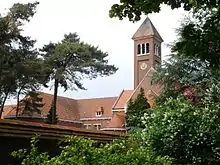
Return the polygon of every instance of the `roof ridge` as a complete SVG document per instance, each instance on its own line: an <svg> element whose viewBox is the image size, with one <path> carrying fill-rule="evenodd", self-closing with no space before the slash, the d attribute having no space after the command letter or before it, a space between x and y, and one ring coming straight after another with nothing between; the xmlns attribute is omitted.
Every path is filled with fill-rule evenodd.
<svg viewBox="0 0 220 165"><path fill-rule="evenodd" d="M144 81L147 76L150 72L151 70L156 71L153 67L150 67L150 68L145 75L138 85L134 90L130 97L129 98L126 102L128 102L132 97L135 93L139 87Z"/></svg>
<svg viewBox="0 0 220 165"><path fill-rule="evenodd" d="M152 36L152 35L156 37L163 42L163 40L161 36L152 22L148 16L145 19L134 34L132 38L132 39L136 40L134 39L148 36ZM145 33L148 32L147 34Z"/></svg>
<svg viewBox="0 0 220 165"><path fill-rule="evenodd" d="M104 99L113 98L117 98L117 96L111 96L109 97L99 97L89 98L75 99L76 101L87 100L100 99Z"/></svg>
<svg viewBox="0 0 220 165"><path fill-rule="evenodd" d="M76 101L78 99L69 98L71 97L57 95L57 97L68 99L75 100ZM40 91L39 92L39 93L48 95L53 96L53 94L48 93Z"/></svg>
<svg viewBox="0 0 220 165"><path fill-rule="evenodd" d="M117 98L115 102L112 107L112 109L115 107L119 100L125 90L123 89L119 96Z"/></svg>

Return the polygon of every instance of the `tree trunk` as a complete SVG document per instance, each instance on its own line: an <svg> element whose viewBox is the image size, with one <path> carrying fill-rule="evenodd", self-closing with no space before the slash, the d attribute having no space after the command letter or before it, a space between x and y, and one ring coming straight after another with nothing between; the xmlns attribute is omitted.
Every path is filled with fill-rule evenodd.
<svg viewBox="0 0 220 165"><path fill-rule="evenodd" d="M58 87L59 83L58 79L55 79L54 90L54 94L52 104L52 113L51 111L52 115L52 119L51 123L54 124L58 123L57 122L56 117L56 109L57 99Z"/></svg>
<svg viewBox="0 0 220 165"><path fill-rule="evenodd" d="M5 96L2 103L0 113L0 119L1 119L4 108L5 103L7 99L9 92L7 92L6 91Z"/></svg>
<svg viewBox="0 0 220 165"><path fill-rule="evenodd" d="M19 105L20 97L19 99L22 88L20 88L17 94L17 101L16 114L16 120L18 116L19 107L20 103Z"/></svg>

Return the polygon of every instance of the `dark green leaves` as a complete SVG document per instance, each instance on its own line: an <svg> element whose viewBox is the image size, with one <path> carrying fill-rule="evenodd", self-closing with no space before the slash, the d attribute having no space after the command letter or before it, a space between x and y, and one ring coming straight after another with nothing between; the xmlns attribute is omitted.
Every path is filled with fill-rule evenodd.
<svg viewBox="0 0 220 165"><path fill-rule="evenodd" d="M131 21L139 21L140 19L141 14L158 13L161 9L161 4L165 4L169 6L173 9L180 8L182 5L186 11L188 11L192 9L196 11L200 9L201 8L210 8L208 9L214 8L218 8L220 3L218 0L212 0L208 1L204 0L155 0L134 0L136 1L128 0L121 0L119 4L116 4L112 5L111 9L109 12L109 16L112 17L118 17L121 21L123 18L127 18Z"/></svg>
<svg viewBox="0 0 220 165"><path fill-rule="evenodd" d="M15 95L17 92L18 102L19 100L19 95L23 93L24 94L29 90L36 90L41 84L45 84L46 80L48 80L43 73L42 59L38 59L38 50L34 49L34 45L36 41L31 39L29 36L25 36L21 33L24 23L29 21L31 17L35 14L38 2L33 3L23 4L18 3L14 4L9 10L9 12L5 15L0 15L0 98L5 98L2 100L6 100L10 95ZM1 113L3 109L5 101L3 101L1 105Z"/></svg>
<svg viewBox="0 0 220 165"><path fill-rule="evenodd" d="M141 119L145 113L150 113L151 110L149 109L150 107L149 103L148 103L144 93L144 91L141 87L140 93L136 96L138 97L134 100L135 101L129 100L126 114L126 121L127 127L132 129L133 128L144 128L144 126Z"/></svg>
<svg viewBox="0 0 220 165"><path fill-rule="evenodd" d="M67 89L69 87L74 87L74 83L77 88L84 89L80 81L84 78L95 78L99 75L101 76L106 75L110 75L114 73L118 69L113 65L108 65L108 60L104 59L109 55L103 52L97 47L92 46L88 44L81 42L79 36L75 33L69 33L68 35L64 35L64 39L60 42L56 43L52 43L45 45L41 51L45 59L45 62L52 67L53 74L51 74L51 79L58 78L61 85Z"/></svg>
<svg viewBox="0 0 220 165"><path fill-rule="evenodd" d="M116 140L107 144L99 144L95 141L83 138L77 137L71 137L67 138L60 154L54 157L50 158L48 153L40 153L38 148L36 139L32 139L31 144L31 149L21 149L12 153L13 156L21 160L24 165L28 164L39 165L120 165L166 165L171 165L171 158L158 156L149 148L144 144L143 140L139 137L131 136L126 139L122 139Z"/></svg>
<svg viewBox="0 0 220 165"><path fill-rule="evenodd" d="M51 123L55 123L56 113L56 102L57 94L59 86L64 88L65 90L69 89L73 90L74 89L85 89L81 81L85 78L89 78L92 79L98 76L102 76L106 75L107 76L115 73L118 69L113 65L109 65L107 58L108 54L103 52L98 48L83 42L81 42L79 36L75 33L71 33L64 35L64 39L60 42L56 43L50 43L44 46L41 50L45 65L49 67L50 73L50 80L54 80L54 97L52 102L50 111L48 115L48 121Z"/></svg>
<svg viewBox="0 0 220 165"><path fill-rule="evenodd" d="M165 102L154 108L151 115L145 115L146 128L144 135L147 142L152 149L158 154L164 156L168 156L175 159L175 164L195 164L199 165L210 164L216 165L220 163L219 157L220 151L219 152L220 142L220 133L219 128L220 124L219 117L220 108L219 107L219 103L215 102L213 105L212 97L207 98L207 100L203 102L204 104L199 106L192 104L183 98L179 97L174 99L169 97Z"/></svg>

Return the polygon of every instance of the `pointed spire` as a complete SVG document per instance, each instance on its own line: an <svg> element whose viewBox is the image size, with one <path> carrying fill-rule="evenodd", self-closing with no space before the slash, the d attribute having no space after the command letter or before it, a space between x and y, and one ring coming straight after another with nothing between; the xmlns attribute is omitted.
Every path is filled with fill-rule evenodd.
<svg viewBox="0 0 220 165"><path fill-rule="evenodd" d="M147 17L143 23L141 25L133 36L132 39L134 39L134 40L138 38L141 38L149 36L154 36L158 38L162 43L163 41L163 40L161 36L160 35L151 21L148 17Z"/></svg>

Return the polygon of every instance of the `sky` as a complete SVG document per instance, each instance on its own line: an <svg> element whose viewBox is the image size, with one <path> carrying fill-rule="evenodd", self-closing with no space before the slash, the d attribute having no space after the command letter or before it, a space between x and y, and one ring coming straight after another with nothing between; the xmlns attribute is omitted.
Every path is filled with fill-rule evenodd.
<svg viewBox="0 0 220 165"><path fill-rule="evenodd" d="M37 8L37 12L28 24L24 25L24 34L28 35L37 40L36 47L41 47L45 44L47 44L51 41L56 42L62 39L64 34L71 32L77 32L81 39L83 41L99 47L103 51L108 53L109 64L113 64L120 69L115 74L107 77L101 77L91 80L83 80L84 87L88 90L68 91L64 92L63 89L59 89L59 95L76 99L83 98L118 96L123 89L133 89L133 41L131 38L146 17L146 15L143 15L141 20L135 23L129 22L128 19L120 20L117 18L109 18L108 12L112 5L119 2L119 0L42 0L38 0L40 3ZM164 40L162 47L162 59L166 58L165 56L169 54L171 49L166 45L171 43L177 39L176 30L180 25L182 19L186 13L181 9L171 10L170 7L163 5L160 12L148 15L156 28ZM5 13L9 7L18 2L23 3L34 2L30 0L0 0L0 13ZM44 92L53 93L52 87L47 89L43 89ZM7 103L9 104L15 102L11 98Z"/></svg>

